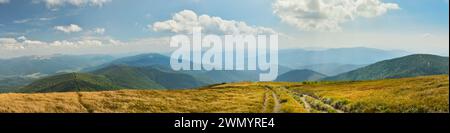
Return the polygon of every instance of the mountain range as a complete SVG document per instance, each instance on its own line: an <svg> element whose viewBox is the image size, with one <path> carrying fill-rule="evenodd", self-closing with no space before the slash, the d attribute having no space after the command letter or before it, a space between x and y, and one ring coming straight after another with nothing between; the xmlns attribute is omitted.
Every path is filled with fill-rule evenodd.
<svg viewBox="0 0 450 133"><path fill-rule="evenodd" d="M151 53L153 54L143 54L115 59L111 56L89 55L79 56L57 55L46 57L31 56L0 60L0 62L6 62L6 64L0 64L0 77L0 92L7 90L13 89L20 92L56 92L79 91L91 91L125 89L179 89L194 88L212 84L223 83L249 81L258 81L259 77L260 71L173 71L170 67L170 57L163 55ZM413 55L397 58L395 57L406 53L401 51L386 51L364 48L351 48L347 49L335 49L319 51L295 50L282 50L280 58L279 76L275 81L292 82L327 80L339 81L346 80L367 80L409 77L428 75L448 74L448 57L443 57L432 55ZM18 67L15 72L10 72L5 68ZM352 51L360 55L356 56L351 54L345 53ZM19 66L22 61L25 66ZM387 60L380 60L384 58L390 58ZM305 63L308 59L312 62ZM326 58L322 54L330 56ZM314 59L319 59L316 61L311 61ZM27 67L30 71L25 71ZM292 59L288 62L286 59ZM31 66L37 66L35 69Z"/></svg>
<svg viewBox="0 0 450 133"><path fill-rule="evenodd" d="M325 75L311 70L305 69L301 70L294 70L283 74L279 76L278 77L275 81L282 82L295 82L312 81L316 81L326 77L328 77Z"/></svg>
<svg viewBox="0 0 450 133"><path fill-rule="evenodd" d="M111 83L109 79L103 76L99 76L85 73L67 73L69 74L64 74L52 76L40 79L20 89L16 92L32 93L36 93L57 92L67 92L88 91L95 91L116 90L121 88Z"/></svg>
<svg viewBox="0 0 450 133"><path fill-rule="evenodd" d="M84 91L99 91L106 90L129 89L182 89L193 88L207 85L208 84L198 80L192 76L187 74L171 72L152 67L133 67L122 65L113 65L88 73L71 73L52 76L40 79L20 89L19 92L61 92Z"/></svg>
<svg viewBox="0 0 450 133"><path fill-rule="evenodd" d="M0 59L0 79L7 78L15 77L36 78L45 77L43 76L52 75L58 73L71 72L78 71L88 67L91 67L103 64L114 60L114 57L106 55L62 55L56 54L58 55L42 56L27 56L8 59Z"/></svg>
<svg viewBox="0 0 450 133"><path fill-rule="evenodd" d="M411 53L403 51L393 50L383 50L370 48L360 47L353 48L340 48L320 50L291 49L279 50L279 63L284 66L292 68L297 68L302 66L306 66L322 64L328 64L336 66L337 65L350 65L348 64L357 65L365 65L372 64L379 61L410 55Z"/></svg>
<svg viewBox="0 0 450 133"><path fill-rule="evenodd" d="M326 75L333 76L343 73L351 71L366 66L366 65L345 64L343 64L333 63L330 63L326 64L318 64L302 66L296 67L296 69L306 69L311 70L322 73Z"/></svg>

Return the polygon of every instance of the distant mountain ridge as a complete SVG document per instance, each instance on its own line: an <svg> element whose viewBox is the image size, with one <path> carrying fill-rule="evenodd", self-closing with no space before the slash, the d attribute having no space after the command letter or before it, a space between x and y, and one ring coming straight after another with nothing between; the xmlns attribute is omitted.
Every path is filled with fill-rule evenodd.
<svg viewBox="0 0 450 133"><path fill-rule="evenodd" d="M42 92L89 91L125 89L177 89L194 88L211 84L250 81L258 81L261 71L190 71L173 71L170 67L170 57L164 55L151 53L125 57L109 61L103 64L89 68L89 71L75 72L62 72L53 76L49 76L44 78L38 78L46 74L35 73L20 77L8 77L0 78L0 89L18 88L23 84L32 83L28 85L19 89L24 92ZM448 74L448 57L421 54L396 58L392 58L369 65L358 65L333 63L325 64L317 64L292 68L280 65L279 71L279 75L276 81L293 82L327 80L339 81L344 80L367 80L410 77L431 75ZM27 57L31 60L55 60L57 56L52 57ZM98 60L102 61L104 57L88 56L80 56L72 58L89 58L86 60ZM339 51L341 52L349 49L335 49L331 51ZM295 64L295 63L302 60L300 57L299 60L293 60L289 62ZM327 77L328 73L333 73L332 77ZM77 59L74 64L79 63ZM327 74L322 73L321 71L327 72ZM337 72L342 74L335 75ZM35 78L39 79L32 82ZM346 53L344 57L349 55Z"/></svg>
<svg viewBox="0 0 450 133"><path fill-rule="evenodd" d="M133 67L121 65L114 65L89 73L71 73L52 76L40 79L25 87L21 88L19 92L63 92L86 91L103 91L107 90L130 89L183 89L199 87L207 84L187 74L163 71L159 69L150 67Z"/></svg>
<svg viewBox="0 0 450 133"><path fill-rule="evenodd" d="M291 49L279 51L279 75L280 75L291 70L300 69L309 69L321 73L332 76L360 68L369 64L384 60L403 56L408 54L408 52L402 51L391 51L360 47L354 48L341 48L317 50ZM257 71L202 71L180 71L196 77L200 77L213 78L209 81L217 83L224 82L247 81L257 81L259 72ZM141 67L146 66L158 65L170 68L170 57L165 55L150 53L152 54L143 54L121 58L89 70L91 71L112 65L124 65ZM246 60L250 59L246 54L245 59Z"/></svg>
<svg viewBox="0 0 450 133"><path fill-rule="evenodd" d="M94 74L106 76L114 82L126 87L133 88L146 88L159 89L157 88L166 89L178 89L199 87L207 84L205 82L201 81L190 75L178 72L170 71L166 68L161 68L161 66L136 67L133 67L122 65L114 65L92 72ZM136 85L138 84L144 84L142 85Z"/></svg>
<svg viewBox="0 0 450 133"><path fill-rule="evenodd" d="M203 71L204 70L196 71L176 71L176 72L171 69L170 62L170 57L164 55L153 53L148 54L143 54L126 57L117 59L108 63L88 69L88 71L93 71L97 70L113 65L121 65L133 67L146 67L150 66L154 68L158 68L162 70L171 72L176 73L181 73L188 74L198 79L211 84L218 83L228 82L249 81L258 81L259 77L260 71L247 71L229 70L225 70ZM292 69L287 67L279 66L279 73L283 73L291 70ZM190 63L193 64L193 62Z"/></svg>
<svg viewBox="0 0 450 133"><path fill-rule="evenodd" d="M20 77L36 75L49 75L64 72L71 72L78 71L84 68L99 65L113 60L115 57L104 55L62 55L56 54L58 55L40 56L27 56L8 59L0 59L0 78L16 77Z"/></svg>
<svg viewBox="0 0 450 133"><path fill-rule="evenodd" d="M371 80L393 78L400 78L420 76L448 74L449 68L449 58L440 56L425 54L418 54L382 61L362 68L335 76L326 78L323 80Z"/></svg>
<svg viewBox="0 0 450 133"><path fill-rule="evenodd" d="M121 58L115 60L109 63L106 64L109 65L125 65L139 67L152 66L156 65L165 66L170 66L170 57L165 56L160 54L152 53L148 53L150 54L143 54L132 56Z"/></svg>
<svg viewBox="0 0 450 133"><path fill-rule="evenodd" d="M113 65L125 65L135 67L155 66L157 65L160 66L169 67L170 65L170 58L166 56L160 54L154 53L150 53L146 54L142 54L124 57L113 60L100 65L87 68L86 68L82 71L90 72L88 71L93 71L107 67Z"/></svg>
<svg viewBox="0 0 450 133"><path fill-rule="evenodd" d="M328 76L325 75L311 70L305 69L302 70L293 70L283 74L279 76L278 77L275 81L280 82L295 82L312 81L317 81Z"/></svg>
<svg viewBox="0 0 450 133"><path fill-rule="evenodd" d="M409 52L401 51L387 50L383 50L371 48L359 47L353 48L337 48L321 50L316 50L294 49L285 49L279 51L279 64L285 66L292 68L298 69L302 69L301 66L307 66L320 64L324 64L357 65L361 65L372 64L379 61L400 57L405 56L410 54Z"/></svg>
<svg viewBox="0 0 450 133"><path fill-rule="evenodd" d="M27 86L20 88L18 92L33 93L59 92L67 92L88 91L95 91L116 90L120 88L120 87L113 84L108 78L101 76L94 75L85 73L67 73L69 74L64 74L52 76L40 79L34 82Z"/></svg>
<svg viewBox="0 0 450 133"><path fill-rule="evenodd" d="M347 72L366 66L367 65L362 65L344 64L331 63L327 64L318 64L303 66L297 67L297 69L307 69L315 71L329 76L333 76Z"/></svg>

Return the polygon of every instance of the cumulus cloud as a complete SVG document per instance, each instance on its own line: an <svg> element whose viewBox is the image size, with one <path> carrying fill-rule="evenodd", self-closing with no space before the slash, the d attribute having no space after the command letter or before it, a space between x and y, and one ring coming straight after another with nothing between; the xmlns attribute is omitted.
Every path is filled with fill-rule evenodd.
<svg viewBox="0 0 450 133"><path fill-rule="evenodd" d="M156 22L147 26L154 31L168 31L176 33L192 33L193 27L201 27L205 33L222 34L266 34L275 33L275 31L269 28L253 26L250 26L244 22L240 21L230 20L225 20L219 17L212 16L206 15L198 15L194 11L188 10L184 10L177 13L172 16L172 19L160 22Z"/></svg>
<svg viewBox="0 0 450 133"><path fill-rule="evenodd" d="M10 0L0 0L0 4L5 4L10 2Z"/></svg>
<svg viewBox="0 0 450 133"><path fill-rule="evenodd" d="M55 26L54 29L60 31L67 33L79 32L83 30L81 27L75 24L71 24L67 26Z"/></svg>
<svg viewBox="0 0 450 133"><path fill-rule="evenodd" d="M359 17L367 18L371 18L379 16L386 14L390 10L395 10L400 9L399 5L395 3L386 3L379 0L275 0L272 6L275 14L280 17L283 22L296 27L302 30L309 31L337 31L341 30L340 24L354 20Z"/></svg>
<svg viewBox="0 0 450 133"><path fill-rule="evenodd" d="M13 50L24 49L24 46L20 44L17 44L19 43L15 40L17 39L11 38L0 38L0 48L2 49Z"/></svg>
<svg viewBox="0 0 450 133"><path fill-rule="evenodd" d="M59 40L51 41L41 41L30 39L26 37L6 38L0 38L0 58L7 58L23 56L36 55L66 54L113 54L136 53L163 52L170 52L176 49L167 46L170 41L170 37L153 37L132 39L127 41L121 41L110 37L104 36L99 37L95 36L83 36L83 37Z"/></svg>
<svg viewBox="0 0 450 133"><path fill-rule="evenodd" d="M39 0L36 2L42 2L46 4L48 6L46 7L52 8L61 6L66 5L70 5L79 7L84 6L96 6L101 7L106 3L113 1L111 0Z"/></svg>

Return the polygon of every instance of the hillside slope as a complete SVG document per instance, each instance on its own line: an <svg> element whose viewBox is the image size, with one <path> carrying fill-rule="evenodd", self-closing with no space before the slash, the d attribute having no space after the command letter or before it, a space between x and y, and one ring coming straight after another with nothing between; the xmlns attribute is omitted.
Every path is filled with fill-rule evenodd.
<svg viewBox="0 0 450 133"><path fill-rule="evenodd" d="M92 73L96 75L102 75L107 78L113 83L124 88L132 89L145 88L161 89L165 88L165 87L153 80L147 77L147 75L143 73L140 69L141 68L118 65L113 65L105 68L103 68L93 72Z"/></svg>
<svg viewBox="0 0 450 133"><path fill-rule="evenodd" d="M323 78L327 77L326 75L310 70L305 69L303 70L296 70L290 71L279 76L278 77L275 81L284 82L295 82L312 81L316 81Z"/></svg>
<svg viewBox="0 0 450 133"><path fill-rule="evenodd" d="M142 54L120 58L116 59L106 63L96 66L84 69L84 71L91 72L89 71L94 71L105 68L111 66L118 65L136 67L145 67L158 65L159 66L169 67L170 65L170 57L165 56L160 54L153 53L150 53L146 54Z"/></svg>
<svg viewBox="0 0 450 133"><path fill-rule="evenodd" d="M222 70L206 71L200 70L202 71L172 71L170 64L170 57L160 54L150 53L148 54L143 54L121 58L115 60L109 63L87 69L85 71L95 72L96 71L107 68L111 66L123 66L147 68L149 67L156 68L164 72L177 73L181 74L182 73L190 75L201 81L205 83L211 84L228 82L251 81L258 81L259 77L260 71L239 71L235 70L231 71ZM279 68L279 73L284 73L293 69L280 65Z"/></svg>
<svg viewBox="0 0 450 133"><path fill-rule="evenodd" d="M243 113L251 113L272 112L273 104L273 98L265 96L268 91L261 88L250 88L246 89L236 88L229 88L225 89L210 89L188 90L173 90L169 91L163 90L151 90L141 91L131 90L117 91L95 92L63 93L26 94L0 94L0 112L10 112L18 113L22 112L31 113L95 113L198 113L202 112L209 113L224 113L228 112ZM263 102L266 98L268 102L264 106Z"/></svg>
<svg viewBox="0 0 450 133"><path fill-rule="evenodd" d="M190 75L186 74L180 72L172 71L166 68L161 68L164 66L157 66L137 67L133 67L122 65L113 65L93 72L91 73L98 75L102 75L108 78L114 83L129 89L140 88L168 89L174 89L193 88L202 86L207 84L200 80L199 80L194 77Z"/></svg>
<svg viewBox="0 0 450 133"><path fill-rule="evenodd" d="M316 72L321 73L325 75L332 76L336 76L336 75L352 71L363 67L367 65L361 65L343 64L334 63L330 63L328 64L318 64L303 66L298 67L297 69L307 69L312 70Z"/></svg>
<svg viewBox="0 0 450 133"><path fill-rule="evenodd" d="M362 113L438 113L449 112L449 75L439 75L437 76L430 76L407 78L366 81L348 82L320 82L313 84L291 87L291 89L301 95L307 95L317 103L328 105L345 112Z"/></svg>
<svg viewBox="0 0 450 133"><path fill-rule="evenodd" d="M435 75L444 74L448 74L449 68L449 57L444 57L432 55L418 54L416 55L412 55L379 62L362 68L335 76L324 79L327 80L374 80L378 79L399 78L420 76Z"/></svg>
<svg viewBox="0 0 450 133"><path fill-rule="evenodd" d="M70 74L65 74L53 76L37 80L29 85L24 87L19 90L19 92L26 92L30 93L37 92L41 93L50 92L62 92L85 91L95 91L116 90L120 88L120 87L111 83L111 81L106 77L83 73L68 73Z"/></svg>
<svg viewBox="0 0 450 133"><path fill-rule="evenodd" d="M159 67L133 67L121 65L114 65L89 73L75 73L65 74L47 77L36 81L20 89L20 92L60 92L83 91L98 91L124 89L180 89L200 87L206 85L206 83L194 77L187 74L165 70Z"/></svg>

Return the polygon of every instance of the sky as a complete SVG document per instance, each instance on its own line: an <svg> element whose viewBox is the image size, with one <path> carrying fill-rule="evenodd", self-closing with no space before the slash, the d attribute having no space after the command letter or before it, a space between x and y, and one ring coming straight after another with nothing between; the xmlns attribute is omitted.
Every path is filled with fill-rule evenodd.
<svg viewBox="0 0 450 133"><path fill-rule="evenodd" d="M275 33L280 34L279 44L281 49L297 48L328 48L365 47L389 50L401 50L416 53L423 53L436 54L448 56L449 42L449 0L63 0L0 0L0 58L5 58L29 55L62 54L114 54L133 53L166 52L173 50L169 46L169 39L172 35L190 33L193 27L202 27L207 34L270 34Z"/></svg>

